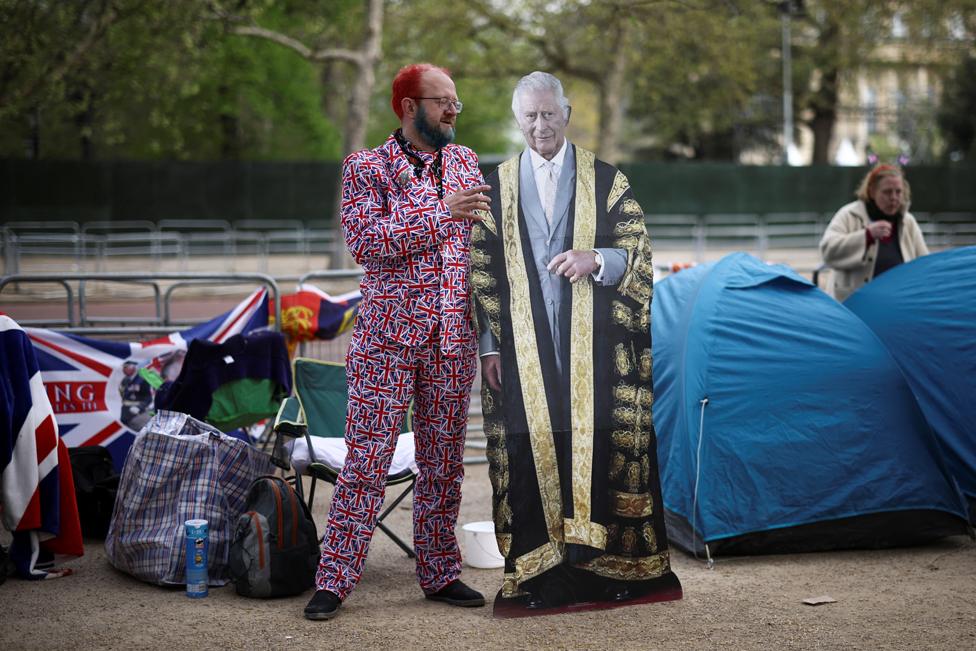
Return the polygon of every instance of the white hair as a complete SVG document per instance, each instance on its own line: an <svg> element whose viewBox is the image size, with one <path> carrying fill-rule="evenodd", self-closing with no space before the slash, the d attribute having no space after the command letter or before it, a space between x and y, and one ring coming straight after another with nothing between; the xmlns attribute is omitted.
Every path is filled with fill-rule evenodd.
<svg viewBox="0 0 976 651"><path fill-rule="evenodd" d="M563 118L568 118L570 106L568 98L565 96L562 85L558 78L548 73L535 71L519 79L513 92L512 109L517 120L520 116L520 95L525 92L538 91L548 91L553 93L559 106L562 110Z"/></svg>

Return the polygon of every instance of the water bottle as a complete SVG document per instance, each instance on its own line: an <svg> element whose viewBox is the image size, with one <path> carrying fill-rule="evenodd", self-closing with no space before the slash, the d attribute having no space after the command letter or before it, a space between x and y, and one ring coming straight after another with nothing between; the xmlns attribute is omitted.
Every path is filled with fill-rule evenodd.
<svg viewBox="0 0 976 651"><path fill-rule="evenodd" d="M186 595L191 598L202 598L208 596L208 551L209 547L208 526L208 521L203 519L192 519L185 522L186 563L185 567L186 581Z"/></svg>

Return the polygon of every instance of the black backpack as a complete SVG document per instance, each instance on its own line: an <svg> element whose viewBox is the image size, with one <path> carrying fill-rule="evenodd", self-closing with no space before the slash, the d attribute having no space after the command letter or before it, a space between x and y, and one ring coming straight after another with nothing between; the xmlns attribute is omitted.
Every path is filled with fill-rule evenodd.
<svg viewBox="0 0 976 651"><path fill-rule="evenodd" d="M82 532L85 537L104 539L108 531L121 476L116 472L111 454L105 447L96 445L82 447L68 448Z"/></svg>
<svg viewBox="0 0 976 651"><path fill-rule="evenodd" d="M313 585L320 554L317 531L308 508L288 482L275 476L261 476L250 485L244 513L239 517L229 554L229 572L236 585L236 591L243 596L264 598L297 595Z"/></svg>

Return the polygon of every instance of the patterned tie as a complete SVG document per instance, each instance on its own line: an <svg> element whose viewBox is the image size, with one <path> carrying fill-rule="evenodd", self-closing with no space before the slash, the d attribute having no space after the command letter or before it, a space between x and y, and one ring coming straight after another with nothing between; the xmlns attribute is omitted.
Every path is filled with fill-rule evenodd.
<svg viewBox="0 0 976 651"><path fill-rule="evenodd" d="M554 205L557 183L556 166L554 162L547 160L544 164L545 169L543 189L542 194L542 204L546 218L551 226L553 219Z"/></svg>

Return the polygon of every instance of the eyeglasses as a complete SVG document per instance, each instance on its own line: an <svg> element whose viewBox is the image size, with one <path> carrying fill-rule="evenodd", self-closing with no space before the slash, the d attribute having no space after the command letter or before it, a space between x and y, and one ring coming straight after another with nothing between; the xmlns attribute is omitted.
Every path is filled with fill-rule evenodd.
<svg viewBox="0 0 976 651"><path fill-rule="evenodd" d="M443 110L446 110L449 106L453 106L453 107L457 113L461 112L464 104L458 100L452 100L446 97L414 97L410 99L419 100L427 99L436 101L438 106Z"/></svg>

